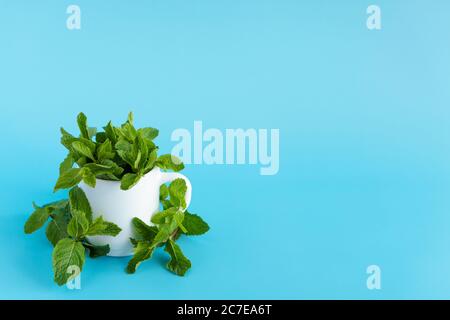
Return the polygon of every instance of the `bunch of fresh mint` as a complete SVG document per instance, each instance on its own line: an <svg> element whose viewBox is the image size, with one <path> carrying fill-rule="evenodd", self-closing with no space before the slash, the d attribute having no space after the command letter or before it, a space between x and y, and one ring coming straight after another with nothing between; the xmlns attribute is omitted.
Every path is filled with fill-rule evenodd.
<svg viewBox="0 0 450 320"><path fill-rule="evenodd" d="M97 132L96 128L88 127L86 116L81 112L77 118L80 135L76 138L61 127L61 143L70 151L59 167L60 175L53 190L70 189L68 199L50 203L41 207L33 204L35 210L26 222L24 229L27 235L41 228L50 219L46 229L47 238L54 246L52 257L55 283L62 285L74 276L69 269L76 265L81 272L85 259L85 250L89 250L89 256L93 258L109 254L109 245L96 246L89 242L86 237L100 235L115 236L122 230L113 223L105 221L100 217L93 219L92 209L84 192L76 185L82 181L91 187L95 187L97 179L121 181L121 189L126 190L131 188L147 173L157 166L164 170L180 171L185 167L180 160L168 154L157 157L158 148L152 140L158 136L158 130L151 127L136 129L133 124L133 114L129 113L127 121L119 127L113 126L111 121L104 127L104 131ZM168 187L164 184L160 188L160 201L162 209L151 218L152 225L148 225L136 217L133 222L135 238L129 239L134 247L134 255L125 270L129 273L134 273L139 263L150 258L155 248L164 246L171 258L167 266L170 271L182 276L192 265L175 242L181 235L199 235L209 231L209 226L199 216L186 211L185 194L187 189L184 179L176 179Z"/></svg>
<svg viewBox="0 0 450 320"><path fill-rule="evenodd" d="M133 114L129 113L127 121L119 127L112 126L111 120L104 128L103 132L97 132L96 128L87 126L87 117L82 112L76 117L81 136L75 137L61 127L61 143L68 149L69 153L60 166L60 175L53 190L70 188L82 181L91 187L95 187L96 179L121 181L121 189L126 190L134 186L140 179L144 175L157 166L163 169L169 169L175 171L181 171L184 167L183 163L172 155L168 154L157 157L158 148L152 140L158 136L158 130L151 127L136 129L133 124ZM72 167L77 164L76 168Z"/></svg>

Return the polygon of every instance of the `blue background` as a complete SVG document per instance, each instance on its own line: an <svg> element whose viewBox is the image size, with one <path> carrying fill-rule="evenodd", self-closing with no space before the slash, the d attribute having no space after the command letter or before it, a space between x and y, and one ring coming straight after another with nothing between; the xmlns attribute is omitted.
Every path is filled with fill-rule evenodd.
<svg viewBox="0 0 450 320"><path fill-rule="evenodd" d="M143 298L207 299L224 298L357 298L361 299L400 298L450 298L450 155L450 2L442 0L313 1L237 0L227 1L185 0L121 1L0 1L0 169L0 298L60 298L64 299ZM280 128L280 172L273 176L259 176L259 166L189 165L184 172L193 182L192 211L199 213L210 223L211 231L205 236L180 240L185 253L194 265L185 278L174 276L163 267L167 261L164 251L157 253L151 261L142 264L134 276L124 272L128 258L88 259L82 274L82 290L71 290L53 284L51 266L51 247L42 231L30 236L23 235L23 224L32 210L31 201L43 203L66 196L64 192L51 193L65 149L59 144L59 126L76 133L76 114L84 110L91 125L102 126L110 119L120 124L133 109L138 126L154 126L160 129L159 146L168 153L173 146L169 136L175 128L193 129L193 120L202 120L204 128ZM366 7L374 2L382 9L382 31L369 31L366 27ZM66 7L73 3L81 6L82 30L69 31L66 27ZM366 289L366 267L372 264L380 265L382 290Z"/></svg>

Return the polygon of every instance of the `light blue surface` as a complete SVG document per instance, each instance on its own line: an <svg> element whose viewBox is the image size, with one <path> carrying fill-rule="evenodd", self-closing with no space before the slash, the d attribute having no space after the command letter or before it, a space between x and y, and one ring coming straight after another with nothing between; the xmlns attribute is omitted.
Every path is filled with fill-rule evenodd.
<svg viewBox="0 0 450 320"><path fill-rule="evenodd" d="M74 299L143 298L205 299L226 298L353 298L364 299L397 298L450 298L450 1L375 1L382 9L382 31L369 31L366 26L367 1L264 1L258 0L208 1L163 0L153 1L0 1L0 94L1 122L0 253L0 298ZM182 240L182 247L194 265L185 278L174 276L164 268L167 258L162 251L142 265L134 276L123 271L128 259L111 258L89 259L82 274L82 290L69 290L52 283L51 248L42 231L27 237L23 232L23 224L31 210L31 201L42 203L65 196L64 192L51 194L64 149L59 143L59 126L76 133L75 116L84 110L91 125L102 126L109 118L119 124L130 110L134 111L138 126L149 125L160 128L159 144L166 153L173 147L169 134L176 128L192 128L194 120L202 120L205 128L280 128L280 172L274 176L259 176L259 166L188 166L185 172L193 183L192 211L199 213L212 225L209 235ZM66 30L66 7L74 2L82 9L82 30ZM382 290L366 289L366 268L373 263L382 269Z"/></svg>

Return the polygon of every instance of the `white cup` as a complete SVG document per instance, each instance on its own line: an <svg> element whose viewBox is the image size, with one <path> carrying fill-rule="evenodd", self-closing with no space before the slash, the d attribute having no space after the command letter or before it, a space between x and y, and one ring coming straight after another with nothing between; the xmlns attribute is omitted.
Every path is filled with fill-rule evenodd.
<svg viewBox="0 0 450 320"><path fill-rule="evenodd" d="M147 224L152 225L150 221L152 215L160 210L159 191L161 185L172 181L178 178L184 179L187 185L186 200L186 205L188 207L191 199L192 189L191 184L187 177L179 173L169 172L162 172L159 168L155 167L139 180L137 184L130 189L125 191L120 189L120 181L114 181L97 179L95 189L82 182L78 185L85 193L92 209L94 219L99 216L103 216L104 220L117 224L123 230L116 236L96 236L88 237L88 240L95 245L110 245L110 251L107 256L128 256L133 254L133 248L129 239L134 236L131 222L134 217L138 217Z"/></svg>

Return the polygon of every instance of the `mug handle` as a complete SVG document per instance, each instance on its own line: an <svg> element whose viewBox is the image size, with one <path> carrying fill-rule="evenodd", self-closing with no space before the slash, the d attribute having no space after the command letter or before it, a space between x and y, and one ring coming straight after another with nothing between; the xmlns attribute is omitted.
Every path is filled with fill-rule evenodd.
<svg viewBox="0 0 450 320"><path fill-rule="evenodd" d="M192 191L192 187L190 182L188 178L182 174L174 172L161 172L161 179L160 184L164 184L172 181L179 178L183 179L186 183L187 188L185 196L186 206L186 208L182 211L184 211L188 208L191 201Z"/></svg>

